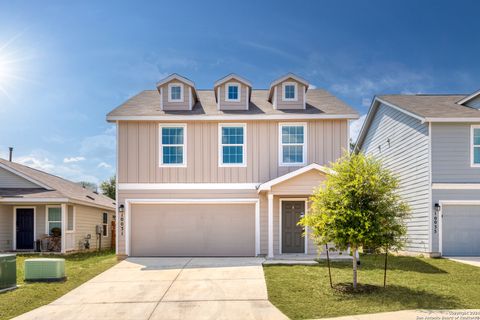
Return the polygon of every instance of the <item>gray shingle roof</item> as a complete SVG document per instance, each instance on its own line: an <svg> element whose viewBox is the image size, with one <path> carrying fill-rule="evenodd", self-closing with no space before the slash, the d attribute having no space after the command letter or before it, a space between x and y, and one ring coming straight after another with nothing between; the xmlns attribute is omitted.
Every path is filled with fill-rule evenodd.
<svg viewBox="0 0 480 320"><path fill-rule="evenodd" d="M162 111L160 107L160 97L158 90L147 90L141 92L110 112L106 117L125 116L161 116L167 118L170 116L189 115L215 116L244 115L258 115L260 116L294 114L317 115L349 115L358 116L357 112L339 99L322 89L313 89L307 91L307 108L304 110L276 110L268 100L268 90L252 90L250 106L249 110L226 111L218 110L213 90L197 90L199 100L194 106L192 111Z"/></svg>
<svg viewBox="0 0 480 320"><path fill-rule="evenodd" d="M378 97L379 99L394 105L400 108L424 118L480 118L480 110L457 104L458 101L466 97L466 95L383 95Z"/></svg>
<svg viewBox="0 0 480 320"><path fill-rule="evenodd" d="M75 183L57 176L13 162L8 161L0 158L0 163L5 166L14 170L30 178L51 188L53 190L47 190L43 188L24 188L20 189L12 188L0 188L0 197L44 198L67 198L75 201L76 200L92 206L99 206L108 207L113 210L115 209L114 200L100 194L97 194Z"/></svg>

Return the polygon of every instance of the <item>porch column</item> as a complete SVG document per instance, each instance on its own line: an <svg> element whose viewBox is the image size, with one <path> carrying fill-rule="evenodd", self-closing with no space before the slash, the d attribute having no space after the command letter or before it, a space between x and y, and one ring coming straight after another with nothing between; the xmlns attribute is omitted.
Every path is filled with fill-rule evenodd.
<svg viewBox="0 0 480 320"><path fill-rule="evenodd" d="M273 258L273 194L269 193L268 193L267 197L268 201L268 258Z"/></svg>
<svg viewBox="0 0 480 320"><path fill-rule="evenodd" d="M65 204L61 204L61 253L65 253L66 251L66 239L67 221L67 205Z"/></svg>

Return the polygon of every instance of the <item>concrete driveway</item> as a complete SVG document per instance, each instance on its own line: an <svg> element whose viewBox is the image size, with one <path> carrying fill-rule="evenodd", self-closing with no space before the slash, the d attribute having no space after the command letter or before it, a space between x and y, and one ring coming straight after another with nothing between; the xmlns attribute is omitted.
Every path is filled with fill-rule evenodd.
<svg viewBox="0 0 480 320"><path fill-rule="evenodd" d="M473 266L480 267L480 257L447 257L447 259L455 261L461 263L468 264Z"/></svg>
<svg viewBox="0 0 480 320"><path fill-rule="evenodd" d="M36 309L15 319L117 319L276 319L288 319L269 302L262 266L263 259L259 258L129 258L68 293L50 304Z"/></svg>

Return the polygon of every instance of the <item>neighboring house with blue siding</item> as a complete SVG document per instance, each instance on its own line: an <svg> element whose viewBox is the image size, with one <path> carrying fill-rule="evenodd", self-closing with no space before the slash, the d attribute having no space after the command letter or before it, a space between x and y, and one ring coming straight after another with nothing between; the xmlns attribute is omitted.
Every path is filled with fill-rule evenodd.
<svg viewBox="0 0 480 320"><path fill-rule="evenodd" d="M480 90L470 95L387 95L375 97L357 141L356 150L373 155L383 161L384 165L400 178L400 194L410 204L411 214L407 221L407 252L435 256L480 256Z"/></svg>

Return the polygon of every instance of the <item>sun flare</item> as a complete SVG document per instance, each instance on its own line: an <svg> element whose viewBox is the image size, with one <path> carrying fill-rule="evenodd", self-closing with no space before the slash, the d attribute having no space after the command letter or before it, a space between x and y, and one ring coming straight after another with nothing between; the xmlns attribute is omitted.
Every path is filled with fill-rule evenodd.
<svg viewBox="0 0 480 320"><path fill-rule="evenodd" d="M15 85L16 81L24 81L27 79L23 76L22 67L24 66L24 62L28 60L19 50L14 48L13 43L20 35L17 35L4 43L0 43L0 97L3 95L9 97L10 99L9 92Z"/></svg>

